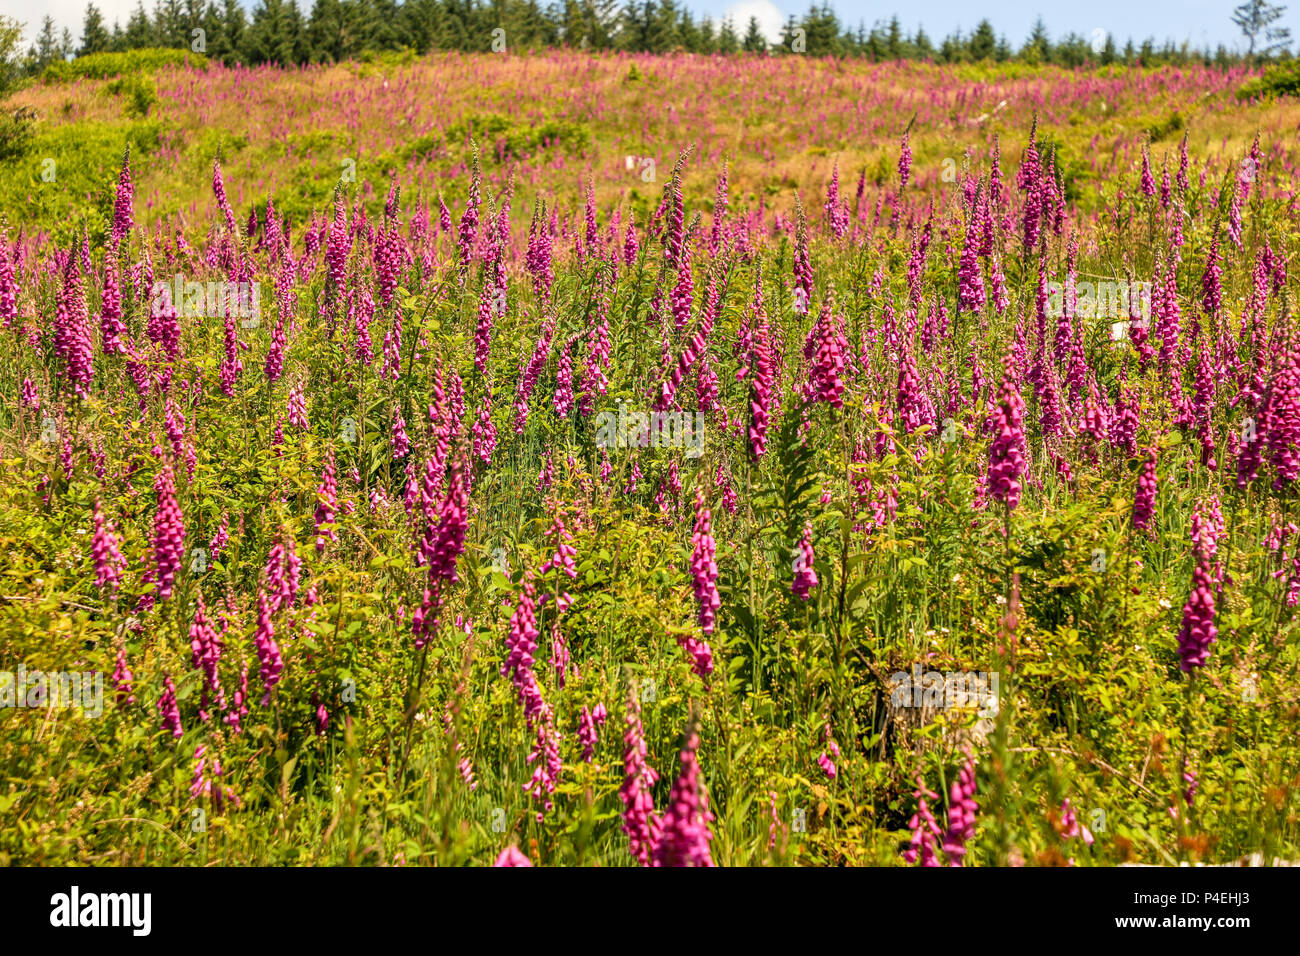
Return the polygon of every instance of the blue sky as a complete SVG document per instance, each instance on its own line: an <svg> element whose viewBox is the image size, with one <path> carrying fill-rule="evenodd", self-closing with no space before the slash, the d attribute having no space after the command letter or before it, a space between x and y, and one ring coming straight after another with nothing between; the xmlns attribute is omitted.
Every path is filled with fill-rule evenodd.
<svg viewBox="0 0 1300 956"><path fill-rule="evenodd" d="M1241 35L1230 19L1235 0L1095 0L1078 6L1032 0L917 0L908 3L870 2L843 0L831 3L841 20L855 27L861 19L869 29L876 20L887 21L895 12L909 35L922 25L933 41L961 28L968 35L982 18L988 18L997 32L1018 48L1027 36L1040 13L1054 39L1072 31L1089 38L1097 28L1114 35L1120 48L1129 36L1138 44L1149 35L1161 43L1167 38L1179 43L1186 39L1195 47L1242 44ZM741 27L753 14L770 23L780 23L790 14L806 11L808 3L774 3L770 0L696 0L690 5L698 12L721 17L729 12ZM1300 36L1300 2L1289 6L1281 22L1292 30L1293 37Z"/></svg>
<svg viewBox="0 0 1300 956"><path fill-rule="evenodd" d="M1077 6L1033 0L912 0L908 3L843 0L832 4L843 21L856 27L860 19L869 25L897 13L908 34L921 24L932 39L939 39L958 28L968 34L985 15L997 31L1017 47L1023 42L1040 12L1053 38L1072 31L1089 38L1098 29L1114 34L1120 47L1129 36L1137 43L1151 35L1161 44L1167 37L1179 43L1188 39L1194 47L1241 45L1241 36L1229 19L1237 0L1096 0ZM775 36L787 15L805 12L808 2L761 0L686 0L694 12L720 18L730 12L742 30L750 15L757 15L767 32ZM67 26L78 39L86 0L0 0L0 13L28 22L29 37L46 13L52 16L59 27ZM124 24L137 0L97 0L110 25L115 18ZM1282 21L1300 38L1300 0L1288 8ZM242 0L248 10L256 0ZM298 0L308 10L312 0ZM152 0L147 0L145 9L152 9Z"/></svg>

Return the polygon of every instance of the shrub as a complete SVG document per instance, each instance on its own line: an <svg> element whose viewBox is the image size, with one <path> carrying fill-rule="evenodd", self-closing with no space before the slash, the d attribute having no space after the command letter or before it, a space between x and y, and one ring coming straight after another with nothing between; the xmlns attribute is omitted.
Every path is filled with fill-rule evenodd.
<svg viewBox="0 0 1300 956"><path fill-rule="evenodd" d="M151 73L163 68L189 66L205 68L207 57L186 50L172 49L146 48L123 52L108 52L92 54L69 61L58 61L50 64L41 76L45 82L64 82L79 78L104 78Z"/></svg>

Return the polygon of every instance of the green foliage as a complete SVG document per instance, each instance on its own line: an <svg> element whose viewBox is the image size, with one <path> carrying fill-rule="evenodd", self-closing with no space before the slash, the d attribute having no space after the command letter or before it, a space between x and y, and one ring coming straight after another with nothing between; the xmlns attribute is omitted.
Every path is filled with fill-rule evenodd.
<svg viewBox="0 0 1300 956"><path fill-rule="evenodd" d="M1165 139L1183 130L1186 125L1185 119L1180 112L1174 111L1164 118L1148 126L1145 131L1151 142L1155 143Z"/></svg>
<svg viewBox="0 0 1300 956"><path fill-rule="evenodd" d="M462 150L472 139L480 143L484 160L505 162L530 156L543 149L556 149L569 153L578 152L590 142L591 134L584 123L562 119L550 119L537 123L522 123L497 113L484 113L449 125L445 132L445 141L449 149ZM410 155L419 155L428 138L409 144L408 149Z"/></svg>
<svg viewBox="0 0 1300 956"><path fill-rule="evenodd" d="M1291 60L1280 63L1272 64L1265 68L1262 76L1253 77L1241 86L1238 92L1239 99L1253 99L1260 96L1270 97L1293 96L1300 96L1300 60Z"/></svg>
<svg viewBox="0 0 1300 956"><path fill-rule="evenodd" d="M12 220L18 216L34 217L48 224L54 241L64 245L86 228L98 236L106 224L106 210L111 210L112 187L127 143L132 145L133 161L140 168L146 168L167 127L160 119L146 119L125 123L86 122L60 126L38 126L29 146L6 162L6 173L0 176L0 208L7 212ZM54 179L44 179L47 169Z"/></svg>
<svg viewBox="0 0 1300 956"><path fill-rule="evenodd" d="M124 103L124 112L128 117L141 118L148 116L150 110L158 101L155 84L150 78L134 75L115 78L104 86L104 94L115 96L122 96Z"/></svg>
<svg viewBox="0 0 1300 956"><path fill-rule="evenodd" d="M154 48L146 48L117 52L101 52L78 57L70 61L58 61L50 64L41 76L45 82L65 82L80 78L106 78L115 77L132 78L166 68L191 67L203 68L207 57L185 50Z"/></svg>

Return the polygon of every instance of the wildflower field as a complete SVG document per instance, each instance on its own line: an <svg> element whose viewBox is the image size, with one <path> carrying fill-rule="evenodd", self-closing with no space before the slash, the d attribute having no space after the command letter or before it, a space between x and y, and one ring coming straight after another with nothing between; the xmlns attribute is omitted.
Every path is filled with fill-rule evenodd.
<svg viewBox="0 0 1300 956"><path fill-rule="evenodd" d="M16 96L40 116L30 149L0 167L0 863L116 865L1105 865L1293 860L1300 856L1300 504L1300 324L1295 316L1300 104L1252 94L1250 69L885 65L807 58L551 53L532 56L441 54L286 70L181 62L114 78L46 79Z"/></svg>

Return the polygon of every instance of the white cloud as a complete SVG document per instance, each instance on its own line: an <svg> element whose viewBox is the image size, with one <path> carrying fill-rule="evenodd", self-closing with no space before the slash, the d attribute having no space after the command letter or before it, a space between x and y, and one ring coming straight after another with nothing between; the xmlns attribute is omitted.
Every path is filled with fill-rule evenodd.
<svg viewBox="0 0 1300 956"><path fill-rule="evenodd" d="M780 42L782 29L787 18L776 5L769 0L740 0L727 7L723 18L730 17L737 34L743 38L751 17L756 17L761 31L769 43L776 44ZM0 2L9 2L9 0L0 0Z"/></svg>
<svg viewBox="0 0 1300 956"><path fill-rule="evenodd" d="M47 15L53 19L58 33L66 27L72 34L74 44L79 44L87 0L43 0L35 5L28 0L0 0L0 14L25 23L24 48L33 42L39 30L42 19ZM138 0L93 0L100 11L107 29L111 31L115 20L124 28L129 17L136 7ZM144 3L146 11L152 13L153 0Z"/></svg>

